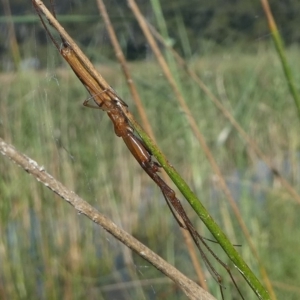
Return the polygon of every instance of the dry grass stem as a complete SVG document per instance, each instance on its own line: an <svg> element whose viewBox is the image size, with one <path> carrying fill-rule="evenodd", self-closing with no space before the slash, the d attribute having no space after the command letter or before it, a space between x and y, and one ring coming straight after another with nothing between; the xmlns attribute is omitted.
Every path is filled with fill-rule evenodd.
<svg viewBox="0 0 300 300"><path fill-rule="evenodd" d="M46 172L43 166L39 165L37 162L16 150L12 145L8 144L2 139L0 137L0 151L2 155L11 160L26 171L28 173L34 176L36 180L40 182L75 208L79 215L84 215L94 222L102 227L120 241L128 247L150 263L156 268L175 282L179 286L189 299L195 299L211 300L215 299L214 297L204 290L194 282L181 273L175 268L169 264L156 254L125 231L119 227L108 218L102 214L89 204Z"/></svg>

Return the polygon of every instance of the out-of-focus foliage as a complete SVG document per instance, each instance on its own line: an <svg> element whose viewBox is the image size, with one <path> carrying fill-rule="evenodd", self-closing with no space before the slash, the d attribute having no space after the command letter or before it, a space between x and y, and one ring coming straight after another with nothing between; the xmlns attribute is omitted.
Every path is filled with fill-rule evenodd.
<svg viewBox="0 0 300 300"><path fill-rule="evenodd" d="M180 51L182 46L180 42L179 27L183 22L192 52L197 53L203 49L203 40L224 46L231 45L237 43L247 48L251 42L265 38L269 33L262 9L260 1L238 0L212 0L208 1L194 0L187 1L183 0L163 0L161 4L170 35L173 39L175 48ZM71 35L76 35L76 40L85 45L101 47L102 54L109 54L110 45L103 22L98 11L96 1L69 0L67 1L56 1L55 9L63 24ZM143 36L136 21L127 5L127 1L110 0L105 3L119 38L123 43L123 49L130 53L129 59L143 57L146 50ZM16 34L19 44L24 51L23 46L32 37L41 44L45 42L45 33L34 16L35 14L30 1L9 0L15 26ZM286 44L300 43L300 33L298 29L297 18L300 12L300 0L279 0L270 2L273 13ZM0 50L3 55L9 51L8 31L6 27L5 11L1 5L0 14L5 17L2 18L0 36L1 45ZM138 0L137 3L144 14L154 26L156 21L151 8L151 1Z"/></svg>

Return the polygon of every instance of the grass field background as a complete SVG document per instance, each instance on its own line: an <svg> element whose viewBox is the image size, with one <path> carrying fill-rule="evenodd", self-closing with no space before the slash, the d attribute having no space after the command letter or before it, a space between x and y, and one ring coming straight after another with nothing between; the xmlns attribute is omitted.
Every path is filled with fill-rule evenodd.
<svg viewBox="0 0 300 300"><path fill-rule="evenodd" d="M196 277L179 229L158 189L133 159L122 141L114 135L111 122L103 112L82 107L82 102L89 96L79 81L66 65L58 66L62 60L50 44L47 48L48 68L38 71L30 70L0 74L0 136L43 166L47 171L144 243L191 278ZM138 299L184 299L182 292L156 270L73 209L11 162L1 158L0 207L0 299L7 299ZM216 159L234 196L275 289L278 299L299 299L300 265L299 251L300 245L299 206L272 175L269 169L256 156L202 91L183 73L177 73L188 104ZM263 44L248 53L237 48L215 50L210 48L189 60L189 65L232 113L249 135L254 139L292 185L298 190L300 179L299 120L273 45ZM160 147L203 202L233 243L241 244L240 253L257 275L258 268L222 192L218 188L212 171L169 87L155 61L150 59L130 64L134 80L137 84ZM117 63L103 59L97 68L128 104L133 114L137 113ZM287 49L288 59L297 83L300 79L299 64L299 48L293 47ZM203 235L210 236L184 200L183 201L189 215ZM247 299L255 299L253 293L244 283L240 275L235 271L235 276ZM238 299L228 277L224 273L227 299ZM205 268L211 292L218 297L218 287ZM226 257L216 244L212 246L226 262Z"/></svg>

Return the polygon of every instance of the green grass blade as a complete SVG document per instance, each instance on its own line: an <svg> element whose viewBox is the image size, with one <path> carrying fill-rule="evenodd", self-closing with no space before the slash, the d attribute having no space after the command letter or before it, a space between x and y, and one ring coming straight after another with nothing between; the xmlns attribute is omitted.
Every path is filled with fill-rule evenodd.
<svg viewBox="0 0 300 300"><path fill-rule="evenodd" d="M175 184L190 204L194 210L204 223L209 230L232 261L249 284L260 300L261 299L265 300L270 299L269 294L243 259L239 254L223 232L205 208L197 197L192 191L184 180L171 164L170 165L163 153L158 148L140 126L136 122L131 120L135 129L149 148L158 161Z"/></svg>
<svg viewBox="0 0 300 300"><path fill-rule="evenodd" d="M261 0L263 8L265 12L269 27L275 46L276 50L281 62L285 77L287 81L290 92L295 102L298 111L298 115L300 119L300 97L295 85L294 79L285 54L284 48L284 44L280 34L278 30L267 0Z"/></svg>

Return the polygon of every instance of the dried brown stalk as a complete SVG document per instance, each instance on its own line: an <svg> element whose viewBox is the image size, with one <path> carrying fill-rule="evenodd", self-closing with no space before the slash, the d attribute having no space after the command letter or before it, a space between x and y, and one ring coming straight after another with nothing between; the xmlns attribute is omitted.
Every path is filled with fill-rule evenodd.
<svg viewBox="0 0 300 300"><path fill-rule="evenodd" d="M12 145L8 144L2 139L0 137L0 151L2 155L11 160L26 171L28 173L32 175L40 182L75 208L80 215L84 215L94 222L102 227L120 241L128 247L150 263L156 268L172 280L179 286L189 299L195 299L211 300L215 299L214 297L204 290L194 282L181 273L175 268L164 260L159 256L137 240L128 233L119 227L108 218L93 207L89 203L85 201L54 178L40 165L37 162L16 150Z"/></svg>

